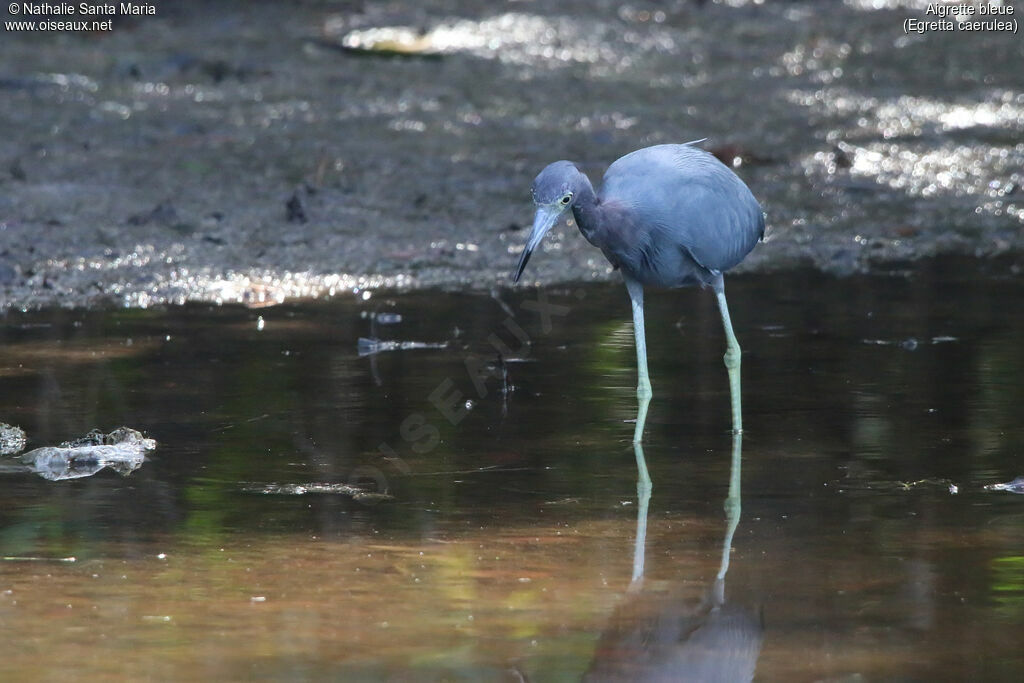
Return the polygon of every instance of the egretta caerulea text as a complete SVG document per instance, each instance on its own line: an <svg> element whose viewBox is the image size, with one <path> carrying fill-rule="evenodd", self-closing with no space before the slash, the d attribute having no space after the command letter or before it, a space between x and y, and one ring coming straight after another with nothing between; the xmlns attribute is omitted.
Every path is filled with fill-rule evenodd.
<svg viewBox="0 0 1024 683"><path fill-rule="evenodd" d="M741 385L740 381L741 349L732 328L722 274L742 261L764 235L764 215L752 192L734 172L694 143L657 145L632 152L614 162L605 173L601 195L597 194L587 176L570 161L557 161L547 166L534 180L532 191L536 212L534 223L513 278L517 283L529 259L545 235L569 210L585 239L600 249L611 264L621 271L631 300L638 367L638 413L633 442L640 442L652 393L647 364L643 305L644 287L673 288L694 285L713 288L725 330L727 349L724 357L730 381L733 431L742 432Z"/></svg>

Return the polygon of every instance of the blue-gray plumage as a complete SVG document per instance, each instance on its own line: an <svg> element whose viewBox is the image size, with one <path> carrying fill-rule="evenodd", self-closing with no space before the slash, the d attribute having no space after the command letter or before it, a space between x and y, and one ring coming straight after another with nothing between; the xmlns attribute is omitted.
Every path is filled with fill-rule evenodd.
<svg viewBox="0 0 1024 683"><path fill-rule="evenodd" d="M532 192L537 209L533 227L513 277L517 283L534 249L567 209L571 210L579 230L623 275L632 303L638 362L638 395L640 407L633 441L640 442L651 391L647 370L643 315L643 286L671 288L693 285L711 286L717 297L727 337L726 365L729 370L734 431L742 431L740 395L740 349L732 329L724 292L723 273L740 262L764 235L763 211L745 184L731 170L708 153L688 143L659 145L638 150L615 161L606 171L601 195L597 196L589 179L570 161L550 163L534 180Z"/></svg>

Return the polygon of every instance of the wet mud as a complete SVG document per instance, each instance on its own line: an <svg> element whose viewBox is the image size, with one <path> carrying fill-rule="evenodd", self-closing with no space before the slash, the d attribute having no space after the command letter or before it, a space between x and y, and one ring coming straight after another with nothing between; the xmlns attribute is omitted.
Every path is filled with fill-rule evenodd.
<svg viewBox="0 0 1024 683"><path fill-rule="evenodd" d="M754 272L808 265L838 275L895 267L936 254L1019 255L1024 244L1024 98L1020 78L1024 41L1009 31L904 33L905 19L923 17L927 3L914 0L823 2L636 2L485 3L456 0L428 5L366 2L160 2L154 16L118 19L107 33L4 33L0 46L0 272L0 309L194 301L264 303L377 287L485 289L506 284L532 215L528 189L534 174L555 158L573 159L597 182L610 161L643 145L700 138L748 182L768 215L769 237L739 268ZM615 278L602 257L570 227L557 228L530 268L536 283Z"/></svg>

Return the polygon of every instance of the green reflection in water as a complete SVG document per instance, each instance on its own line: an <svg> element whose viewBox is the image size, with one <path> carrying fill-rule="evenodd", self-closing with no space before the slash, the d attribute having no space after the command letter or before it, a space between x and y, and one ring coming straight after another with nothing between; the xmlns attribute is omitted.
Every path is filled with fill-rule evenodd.
<svg viewBox="0 0 1024 683"><path fill-rule="evenodd" d="M9 669L36 679L50 666L79 667L83 674L190 677L393 675L444 670L496 681L511 667L553 679L579 677L632 575L637 526L636 463L629 441L635 409L635 359L622 285L591 286L548 334L528 315L519 322L535 342L526 361L507 365L513 387L505 411L497 383L480 399L466 373L467 354L493 360L486 341L508 315L490 297L420 293L393 297L404 323L378 332L396 340L451 341L449 348L358 358L356 340L367 332L359 301L249 309L191 307L164 311L10 314L0 331L0 419L22 425L38 447L122 424L143 430L161 443L151 459L126 479L108 472L83 480L49 483L30 473L4 473L0 525L2 555L79 558L73 563L0 563L0 642L20 644L2 652ZM767 680L826 679L858 674L878 678L985 678L984 662L998 662L1005 678L1024 671L1018 644L1004 638L1006 620L1021 621L1018 497L982 492L982 485L1018 476L1024 321L1005 312L1022 296L1017 280L951 276L967 269L940 263L904 277L830 279L808 273L735 279L729 296L744 349L744 522L737 530L729 576L730 602L764 606L767 632L757 672ZM721 324L712 302L698 292L651 295L647 314L654 396L644 449L655 491L647 521L646 578L698 600L721 563L722 501L728 494L728 386L721 362ZM393 498L370 507L338 494L262 495L249 489L262 484L345 483L359 466L378 467ZM428 397L446 378L475 404L457 426L440 415ZM402 422L414 413L438 430L438 443L427 450L402 437ZM406 468L395 467L378 448L389 444Z"/></svg>
<svg viewBox="0 0 1024 683"><path fill-rule="evenodd" d="M993 597L1003 615L1019 621L1024 621L1024 556L1012 556L992 559L992 587Z"/></svg>

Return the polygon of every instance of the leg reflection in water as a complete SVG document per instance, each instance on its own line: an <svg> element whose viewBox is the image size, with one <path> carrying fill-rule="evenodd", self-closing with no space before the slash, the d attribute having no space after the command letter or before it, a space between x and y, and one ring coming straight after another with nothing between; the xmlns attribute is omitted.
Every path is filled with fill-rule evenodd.
<svg viewBox="0 0 1024 683"><path fill-rule="evenodd" d="M703 598L696 603L683 599L683 585L663 590L648 590L644 584L644 552L648 507L652 488L641 443L634 443L638 469L638 514L632 578L624 602L614 613L600 639L591 665L583 679L587 681L698 681L704 683L718 681L749 681L753 679L763 636L763 626L758 615L741 606L727 605L725 595L725 580L729 565L732 542L740 518L741 506L740 483L741 477L742 433L733 433L730 483L725 505L727 524L718 573Z"/></svg>

